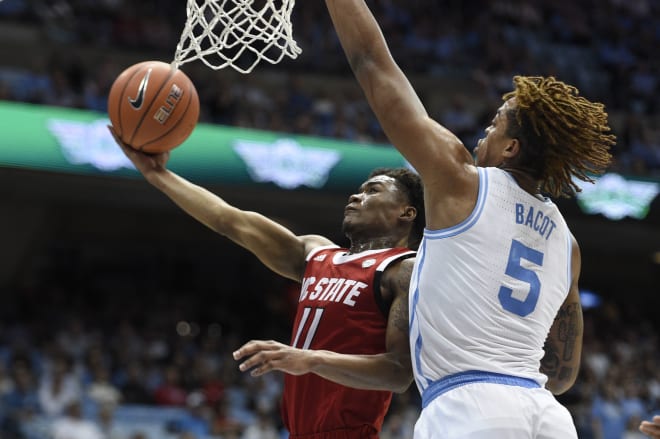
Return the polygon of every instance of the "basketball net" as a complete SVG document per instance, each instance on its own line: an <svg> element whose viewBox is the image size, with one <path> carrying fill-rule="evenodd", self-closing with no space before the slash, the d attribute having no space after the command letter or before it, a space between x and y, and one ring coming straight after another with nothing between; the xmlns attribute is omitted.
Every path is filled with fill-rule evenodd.
<svg viewBox="0 0 660 439"><path fill-rule="evenodd" d="M295 59L302 51L293 38L290 18L295 0L187 0L187 20L175 53L175 58L172 63L175 67L199 59L212 69L217 70L230 66L241 73L248 74L262 59L276 65L286 56Z"/></svg>

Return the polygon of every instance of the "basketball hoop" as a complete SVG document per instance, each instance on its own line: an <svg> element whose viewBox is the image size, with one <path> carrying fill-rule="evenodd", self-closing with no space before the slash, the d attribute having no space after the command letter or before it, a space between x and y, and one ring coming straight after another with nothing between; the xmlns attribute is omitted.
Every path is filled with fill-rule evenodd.
<svg viewBox="0 0 660 439"><path fill-rule="evenodd" d="M294 59L302 52L293 38L290 18L295 0L187 0L187 20L179 41L172 64L177 67L185 63L199 59L212 69L217 70L230 66L239 72L247 74L262 60L275 64L279 63L285 55Z"/></svg>

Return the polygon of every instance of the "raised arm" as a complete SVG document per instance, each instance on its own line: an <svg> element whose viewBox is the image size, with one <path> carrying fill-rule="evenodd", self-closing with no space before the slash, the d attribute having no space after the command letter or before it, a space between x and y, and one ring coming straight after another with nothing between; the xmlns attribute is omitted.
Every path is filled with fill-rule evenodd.
<svg viewBox="0 0 660 439"><path fill-rule="evenodd" d="M579 294L578 283L581 266L581 255L577 241L573 238L572 262L571 266L572 278L569 294L560 308L546 340L545 347L545 355L541 361L541 372L549 376L545 387L554 394L560 394L566 392L574 383L578 375L581 357L583 334L583 314Z"/></svg>
<svg viewBox="0 0 660 439"><path fill-rule="evenodd" d="M391 56L384 37L373 15L363 0L326 0L326 4L349 63L371 106L388 138L413 166L423 179L428 201L433 202L436 196L451 196L462 197L477 190L478 179L472 167L473 159L459 139L451 132L430 118L412 86Z"/></svg>
<svg viewBox="0 0 660 439"><path fill-rule="evenodd" d="M291 347L275 341L249 341L234 353L234 358L238 360L245 359L239 367L243 372L252 369L251 374L257 376L276 370L282 371L293 375L300 375L311 372L331 381L350 387L369 390L384 390L396 392L404 392L413 380L408 337L408 291L414 259L406 259L386 269L381 281L382 296L392 298L386 335L386 352L381 354L365 355L342 354L323 350L304 350Z"/></svg>
<svg viewBox="0 0 660 439"><path fill-rule="evenodd" d="M149 155L138 152L123 143L115 135L115 139L126 155L143 175L147 181L166 195L184 211L211 229L250 251L254 254L270 269L283 276L299 282L303 275L306 255L315 246L332 244L329 240L318 235L297 236L281 225L256 212L241 210L229 204L216 195L168 170L166 166L170 153ZM111 134L115 133L110 126Z"/></svg>

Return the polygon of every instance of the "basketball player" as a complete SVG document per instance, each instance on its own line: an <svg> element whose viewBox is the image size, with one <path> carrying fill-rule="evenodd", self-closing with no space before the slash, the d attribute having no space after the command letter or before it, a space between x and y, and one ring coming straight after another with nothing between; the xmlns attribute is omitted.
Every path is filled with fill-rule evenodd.
<svg viewBox="0 0 660 439"><path fill-rule="evenodd" d="M274 342L252 342L237 351L235 358L251 357L240 366L244 371L260 363L251 373L255 376L272 369L286 370L282 409L283 421L291 436L297 438L377 438L391 400L392 391L404 392L413 381L408 344L408 290L415 252L409 249L417 247L424 226L421 182L416 174L406 169L376 169L349 200L344 212L343 230L350 241L350 248L340 248L325 237L316 235L296 236L289 230L258 213L239 210L215 195L166 169L169 154L148 155L140 153L125 145L115 136L124 152L149 183L161 191L192 217L255 254L270 270L302 284L290 346Z"/></svg>
<svg viewBox="0 0 660 439"><path fill-rule="evenodd" d="M643 433L654 439L660 439L660 415L655 415L651 420L647 421L642 421L640 425L639 430Z"/></svg>
<svg viewBox="0 0 660 439"><path fill-rule="evenodd" d="M569 388L576 378L581 352L583 324L578 289L580 250L557 207L541 193L553 196L571 195L578 188L572 179L590 181L589 174L602 172L612 159L608 151L614 142L603 107L578 96L577 90L552 78L514 77L514 91L504 96L504 101L475 149L476 163L459 138L430 118L412 87L391 56L379 26L363 0L326 0L327 7L349 62L371 106L389 139L420 174L423 182L426 208L426 227L411 280L410 307L410 344L415 380L423 399L422 413L415 426L415 438L549 438L577 438L576 430L569 413L544 386L550 373L555 380L553 389L557 394ZM546 350L554 352L554 363L540 364L547 335Z"/></svg>

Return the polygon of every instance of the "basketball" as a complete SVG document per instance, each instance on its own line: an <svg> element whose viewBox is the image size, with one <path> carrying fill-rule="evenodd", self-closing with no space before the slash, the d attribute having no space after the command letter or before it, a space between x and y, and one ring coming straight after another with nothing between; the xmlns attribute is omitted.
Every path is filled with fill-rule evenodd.
<svg viewBox="0 0 660 439"><path fill-rule="evenodd" d="M167 63L156 61L146 61L131 66L122 72L113 83L108 98L108 114L113 127L122 141L137 150L149 153L158 153L168 151L182 144L190 135L198 122L200 107L198 94L191 80L180 70Z"/></svg>

